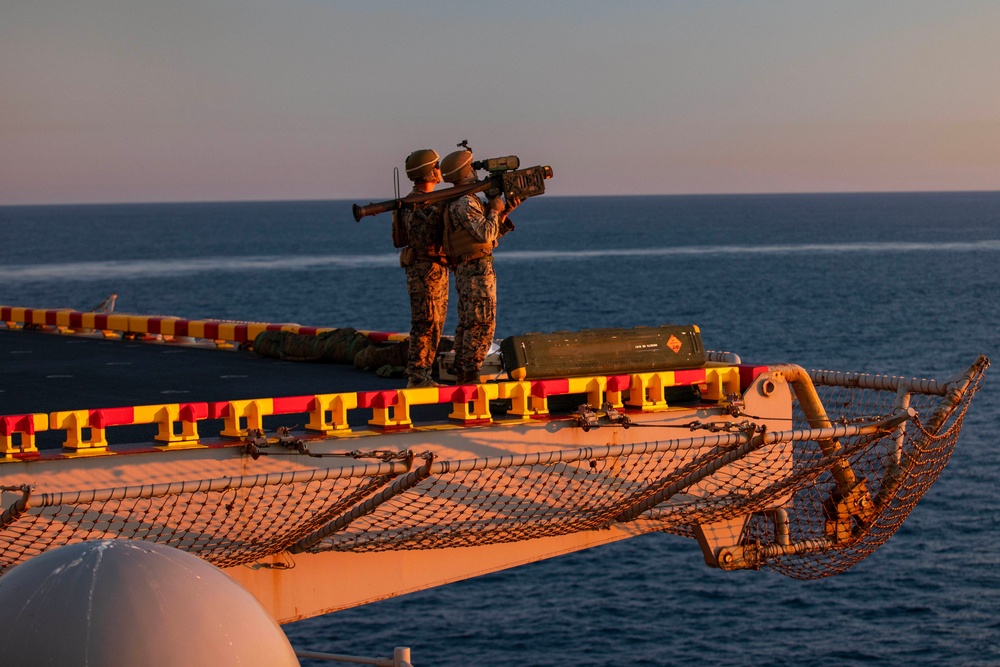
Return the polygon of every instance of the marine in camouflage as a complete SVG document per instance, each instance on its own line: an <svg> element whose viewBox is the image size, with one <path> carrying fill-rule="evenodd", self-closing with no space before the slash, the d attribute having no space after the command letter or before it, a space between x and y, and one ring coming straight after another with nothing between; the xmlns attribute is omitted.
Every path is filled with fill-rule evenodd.
<svg viewBox="0 0 1000 667"><path fill-rule="evenodd" d="M405 267L411 314L411 321L406 374L412 385L428 385L432 383L431 373L447 312L449 281L448 271L443 262L442 238L443 228L442 212L436 205L422 208L403 210L402 221L406 228L410 247L413 251Z"/></svg>
<svg viewBox="0 0 1000 667"><path fill-rule="evenodd" d="M500 213L486 206L478 196L469 194L449 203L444 217L446 225L451 226L448 232L453 240L451 252L461 253L455 257L449 255L449 263L453 263L459 300L455 344L455 370L458 384L479 383L479 373L493 340L496 320L496 279L491 251L495 247L500 225Z"/></svg>

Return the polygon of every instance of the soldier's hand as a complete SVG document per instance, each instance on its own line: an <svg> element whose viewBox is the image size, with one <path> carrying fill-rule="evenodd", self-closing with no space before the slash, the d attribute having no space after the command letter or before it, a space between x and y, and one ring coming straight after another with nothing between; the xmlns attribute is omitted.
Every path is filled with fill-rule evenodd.
<svg viewBox="0 0 1000 667"><path fill-rule="evenodd" d="M502 198L498 195L496 197L489 199L487 203L487 207L492 211L501 212L504 208L504 203Z"/></svg>
<svg viewBox="0 0 1000 667"><path fill-rule="evenodd" d="M508 213L514 210L523 200L515 196L510 197L506 198L505 212Z"/></svg>

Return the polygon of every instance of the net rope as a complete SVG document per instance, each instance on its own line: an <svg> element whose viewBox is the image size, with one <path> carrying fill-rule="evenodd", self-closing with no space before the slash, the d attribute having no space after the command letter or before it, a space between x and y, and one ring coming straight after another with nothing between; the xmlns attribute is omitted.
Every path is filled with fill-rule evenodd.
<svg viewBox="0 0 1000 667"><path fill-rule="evenodd" d="M126 538L151 541L184 549L222 568L251 563L286 552L364 552L492 545L593 530L641 518L660 530L693 538L697 526L746 517L741 541L748 565L807 580L844 571L885 543L940 474L952 452L972 398L981 387L988 362L984 358L957 383L941 387L900 380L814 371L810 374L833 426L851 434L836 439L841 449L831 455L796 402L791 425L780 437L757 426L749 416L723 432L635 444L445 462L426 454L415 454L410 461L350 465L339 468L63 493L33 494L28 487L4 488L5 510L0 519L0 573L50 548L91 539ZM869 502L865 512L847 504L833 470L846 461ZM907 406L917 410L918 418L890 428L870 427ZM787 522L773 510L783 508Z"/></svg>

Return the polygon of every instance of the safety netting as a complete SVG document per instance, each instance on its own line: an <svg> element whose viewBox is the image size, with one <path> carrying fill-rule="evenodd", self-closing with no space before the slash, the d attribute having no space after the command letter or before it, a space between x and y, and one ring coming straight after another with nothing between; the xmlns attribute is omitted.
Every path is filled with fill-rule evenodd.
<svg viewBox="0 0 1000 667"><path fill-rule="evenodd" d="M17 497L0 517L0 572L50 548L79 541L114 537L153 541L189 551L222 568L251 563L283 553L335 551L363 552L491 545L595 530L639 520L655 529L694 538L700 528L735 521L742 528L723 567L767 568L796 578L814 578L841 572L867 556L890 537L947 464L971 400L980 387L989 361L981 357L964 375L949 382L815 371L808 373L826 412L818 419L815 408L796 398L793 420L786 429L766 428L753 417L733 408L732 420L690 424L664 438L664 425L641 420L630 427L656 429L657 439L644 442L462 460L443 460L427 452L351 452L357 460L346 465L266 474L36 495L29 487L4 488L5 498ZM626 428L621 421L600 428Z"/></svg>
<svg viewBox="0 0 1000 667"><path fill-rule="evenodd" d="M745 540L757 553L761 567L805 580L843 572L875 551L893 535L940 474L952 455L973 396L980 390L989 361L981 356L964 375L948 383L891 377L816 371L809 373L831 420L843 423L862 423L875 414L888 414L905 407L916 411L915 417L880 437L863 436L841 439L841 460L856 478L854 507L842 491L835 471L815 441L805 441L795 448L795 474L801 478L787 507L789 533L785 545L777 544L774 514L757 514L752 517ZM800 408L795 415L797 426L807 422Z"/></svg>

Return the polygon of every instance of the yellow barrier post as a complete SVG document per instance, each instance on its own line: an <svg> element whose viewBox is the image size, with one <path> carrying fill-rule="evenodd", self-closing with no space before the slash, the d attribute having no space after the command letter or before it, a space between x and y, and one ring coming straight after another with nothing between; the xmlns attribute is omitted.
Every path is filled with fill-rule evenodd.
<svg viewBox="0 0 1000 667"><path fill-rule="evenodd" d="M600 409L604 401L604 394L607 382L607 377L583 377L581 378L569 378L569 389L568 393L587 393L587 404L595 409Z"/></svg>
<svg viewBox="0 0 1000 667"><path fill-rule="evenodd" d="M134 407L136 423L144 423L157 424L158 432L154 440L172 445L193 444L199 441L197 410L192 406L182 406L178 404L165 404L161 405L141 406ZM179 421L181 425L181 433L176 433L176 425Z"/></svg>
<svg viewBox="0 0 1000 667"><path fill-rule="evenodd" d="M48 430L49 414L25 414L27 415L8 416L0 418L0 458L12 458L14 453L33 454L38 452L35 440L35 432ZM14 444L14 435L20 435L20 445Z"/></svg>
<svg viewBox="0 0 1000 667"><path fill-rule="evenodd" d="M368 420L368 424L382 428L387 428L397 426L394 416L390 413L390 409L400 400L402 400L398 390L385 390L383 391L364 392L365 400L361 402L362 407L371 408L373 414L372 418Z"/></svg>
<svg viewBox="0 0 1000 667"><path fill-rule="evenodd" d="M500 390L498 384L475 384L475 395L470 402L463 399L467 397L456 392L452 400L453 411L449 414L449 418L465 422L478 422L491 421L492 417L489 407L489 401L498 398ZM468 408L471 402L472 409Z"/></svg>
<svg viewBox="0 0 1000 667"><path fill-rule="evenodd" d="M66 439L63 444L63 448L82 453L94 453L107 451L108 445L105 436L105 428L90 426L89 410L74 410L50 413L50 429L66 430ZM90 430L90 438L85 440L83 431L85 428Z"/></svg>
<svg viewBox="0 0 1000 667"><path fill-rule="evenodd" d="M615 409L622 409L624 406L622 399L622 395L631 385L631 377L628 375L617 375L606 378L605 389L605 400Z"/></svg>
<svg viewBox="0 0 1000 667"><path fill-rule="evenodd" d="M740 382L739 369L735 367L706 367L706 390L702 395L704 399L718 401L723 399L728 394L740 394Z"/></svg>
<svg viewBox="0 0 1000 667"><path fill-rule="evenodd" d="M336 394L323 394L315 396L315 407L309 414L309 421L306 426L306 430L320 433L326 435L333 435L350 430L347 419L347 411L357 408L357 393L338 393ZM328 411L331 415L330 420L325 419Z"/></svg>
<svg viewBox="0 0 1000 667"><path fill-rule="evenodd" d="M632 375L630 388L626 405L646 411L656 411L663 410L668 407L665 398L665 387L673 385L674 376L673 372L665 371L666 372L637 373Z"/></svg>
<svg viewBox="0 0 1000 667"><path fill-rule="evenodd" d="M249 430L263 430L262 417L273 412L273 403L271 399L248 399L246 400L236 400L228 402L228 408L224 421L224 429L220 432L221 436L240 438L246 437ZM246 428L241 428L241 421L246 418Z"/></svg>
<svg viewBox="0 0 1000 667"><path fill-rule="evenodd" d="M398 391L397 404L391 409L392 425L399 427L412 427L412 422L409 411L411 405L425 405L438 403L440 399L440 393L437 387L429 387L425 388L418 388L402 389Z"/></svg>
<svg viewBox="0 0 1000 667"><path fill-rule="evenodd" d="M507 414L519 417L523 420L527 420L535 413L529 406L531 387L530 382L524 381L510 381L501 383L498 385L498 396L500 399L511 400L511 406Z"/></svg>

